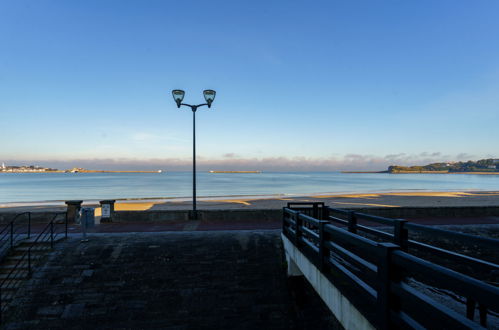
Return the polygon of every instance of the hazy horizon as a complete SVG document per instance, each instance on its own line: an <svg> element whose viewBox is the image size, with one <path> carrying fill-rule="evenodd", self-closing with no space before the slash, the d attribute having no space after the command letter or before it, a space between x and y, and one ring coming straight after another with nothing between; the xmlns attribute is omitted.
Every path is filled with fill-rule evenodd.
<svg viewBox="0 0 499 330"><path fill-rule="evenodd" d="M425 165L430 163L460 161L477 160L473 155L463 154L452 156L439 153L423 153L418 155L397 154L380 157L369 155L357 155L353 154L342 157L317 158L295 157L291 158L285 157L251 158L241 158L234 154L225 155L224 159L211 159L201 156L197 157L197 170L251 170L274 171L363 171L379 171L386 170L388 166L393 165L409 166L414 165ZM61 160L33 159L22 160L0 159L0 163L8 165L35 165L62 169L68 169L76 167L81 167L92 170L149 170L188 171L192 169L192 158L181 158L129 159L112 159L75 159ZM485 158L495 158L490 155Z"/></svg>

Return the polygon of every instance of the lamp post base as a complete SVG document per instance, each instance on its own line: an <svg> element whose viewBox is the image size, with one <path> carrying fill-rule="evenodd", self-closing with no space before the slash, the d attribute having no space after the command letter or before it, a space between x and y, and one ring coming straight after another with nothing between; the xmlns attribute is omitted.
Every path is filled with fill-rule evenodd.
<svg viewBox="0 0 499 330"><path fill-rule="evenodd" d="M197 210L195 211L191 211L193 210L189 211L189 220L198 220L198 214Z"/></svg>

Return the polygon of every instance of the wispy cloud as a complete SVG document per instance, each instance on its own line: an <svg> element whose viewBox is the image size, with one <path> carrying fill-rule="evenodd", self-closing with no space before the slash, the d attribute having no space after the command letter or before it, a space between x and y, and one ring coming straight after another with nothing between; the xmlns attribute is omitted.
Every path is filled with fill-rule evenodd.
<svg viewBox="0 0 499 330"><path fill-rule="evenodd" d="M137 133L132 134L131 139L135 141L147 141L154 140L158 139L158 136L149 133L139 132Z"/></svg>

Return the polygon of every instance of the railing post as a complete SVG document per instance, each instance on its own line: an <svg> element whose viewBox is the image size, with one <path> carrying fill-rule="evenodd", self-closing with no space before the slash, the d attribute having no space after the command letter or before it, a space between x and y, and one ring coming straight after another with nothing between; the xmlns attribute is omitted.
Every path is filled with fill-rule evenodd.
<svg viewBox="0 0 499 330"><path fill-rule="evenodd" d="M480 325L484 327L487 327L487 307L479 303L478 305L480 321Z"/></svg>
<svg viewBox="0 0 499 330"><path fill-rule="evenodd" d="M318 203L313 203L313 212L312 214L313 218L318 219Z"/></svg>
<svg viewBox="0 0 499 330"><path fill-rule="evenodd" d="M357 219L356 215L354 211L350 211L352 212L349 212L348 221L348 231L355 234L357 233Z"/></svg>
<svg viewBox="0 0 499 330"><path fill-rule="evenodd" d="M296 225L295 246L298 247L300 246L301 231L301 227L303 222L301 218L300 217L300 212L297 212L295 221Z"/></svg>
<svg viewBox="0 0 499 330"><path fill-rule="evenodd" d="M13 245L13 221L11 221L10 224L10 246L12 249Z"/></svg>
<svg viewBox="0 0 499 330"><path fill-rule="evenodd" d="M394 243L398 245L403 251L407 251L408 249L408 231L405 227L406 220L400 219L394 219Z"/></svg>
<svg viewBox="0 0 499 330"><path fill-rule="evenodd" d="M28 232L27 237L29 240L31 233L31 212L28 212Z"/></svg>
<svg viewBox="0 0 499 330"><path fill-rule="evenodd" d="M325 206L323 206L322 209L322 219L320 220L324 220L329 221L329 207Z"/></svg>
<svg viewBox="0 0 499 330"><path fill-rule="evenodd" d="M474 318L475 311L475 307L476 303L474 299L470 298L466 298L466 317L471 320L475 319Z"/></svg>
<svg viewBox="0 0 499 330"><path fill-rule="evenodd" d="M391 262L391 258L392 252L399 249L399 246L391 243L379 243L377 249L379 255L379 259L377 267L377 301L378 329L390 329L390 309L397 309L397 302L391 299L390 290L391 281L400 281L400 274L398 274L396 269Z"/></svg>
<svg viewBox="0 0 499 330"><path fill-rule="evenodd" d="M325 246L326 234L324 228L327 223L328 225L328 221L320 221L319 224L319 268L322 273L325 269L325 262L324 260L326 255L328 255L328 251Z"/></svg>
<svg viewBox="0 0 499 330"><path fill-rule="evenodd" d="M53 249L53 221L51 221L50 224L50 237L51 249Z"/></svg>
<svg viewBox="0 0 499 330"><path fill-rule="evenodd" d="M68 232L68 220L67 211L65 214L65 237L67 240Z"/></svg>
<svg viewBox="0 0 499 330"><path fill-rule="evenodd" d="M31 246L28 250L28 274L31 278Z"/></svg>

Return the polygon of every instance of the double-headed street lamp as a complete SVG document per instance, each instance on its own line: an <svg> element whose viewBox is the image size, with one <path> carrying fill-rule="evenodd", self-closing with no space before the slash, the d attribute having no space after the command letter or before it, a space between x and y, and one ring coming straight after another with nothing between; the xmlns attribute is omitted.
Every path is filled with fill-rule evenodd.
<svg viewBox="0 0 499 330"><path fill-rule="evenodd" d="M178 108L182 106L186 106L191 108L193 115L193 210L192 219L195 220L197 219L196 198L196 154L195 115L198 107L207 106L211 109L211 105L215 97L216 93L214 90L204 90L203 93L206 103L197 105L191 105L182 103L182 102L186 93L182 90L173 90L172 94Z"/></svg>

